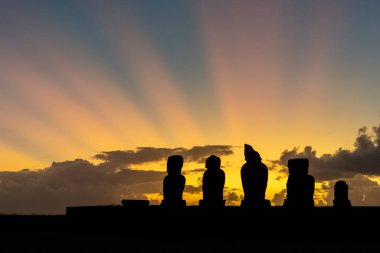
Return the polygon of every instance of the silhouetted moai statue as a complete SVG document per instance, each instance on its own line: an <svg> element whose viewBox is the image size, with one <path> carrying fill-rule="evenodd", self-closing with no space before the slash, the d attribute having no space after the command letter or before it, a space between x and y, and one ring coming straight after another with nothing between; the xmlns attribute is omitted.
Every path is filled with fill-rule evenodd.
<svg viewBox="0 0 380 253"><path fill-rule="evenodd" d="M186 201L182 199L182 195L185 187L186 178L181 174L181 170L183 165L183 157L179 155L173 155L168 157L167 164L167 171L168 175L164 178L163 185L163 193L164 197L161 206L176 207L186 206Z"/></svg>
<svg viewBox="0 0 380 253"><path fill-rule="evenodd" d="M314 202L313 198L315 185L315 181L314 177L308 174L309 161L305 158L301 158L297 159L292 159L288 160L289 175L287 183L287 199L285 199L284 206L289 207L314 207Z"/></svg>
<svg viewBox="0 0 380 253"><path fill-rule="evenodd" d="M341 208L346 208L351 207L351 203L349 199L348 198L348 186L345 181L337 181L334 188L334 207Z"/></svg>
<svg viewBox="0 0 380 253"><path fill-rule="evenodd" d="M203 175L202 192L203 190L203 200L200 200L199 205L207 207L219 207L224 206L225 202L223 199L223 192L225 181L225 175L224 171L220 168L221 166L221 159L214 155L212 155L206 159L206 170Z"/></svg>
<svg viewBox="0 0 380 253"><path fill-rule="evenodd" d="M252 148L252 146L245 144L244 152L246 163L242 166L241 171L241 176L244 193L244 199L241 203L242 206L251 207L266 207L270 206L270 201L265 199L265 192L267 187L268 175L268 169L266 165L261 162L261 158L259 153Z"/></svg>

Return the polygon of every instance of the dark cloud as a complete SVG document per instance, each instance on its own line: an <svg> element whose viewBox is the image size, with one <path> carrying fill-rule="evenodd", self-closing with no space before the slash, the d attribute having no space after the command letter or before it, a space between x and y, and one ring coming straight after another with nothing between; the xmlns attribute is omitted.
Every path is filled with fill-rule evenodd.
<svg viewBox="0 0 380 253"><path fill-rule="evenodd" d="M227 192L224 196L225 200L228 201L240 201L241 199L241 197L235 192Z"/></svg>
<svg viewBox="0 0 380 253"><path fill-rule="evenodd" d="M309 159L310 163L309 173L315 177L316 181L321 182L321 186L315 189L314 198L316 205L333 205L334 193L333 188L337 180L345 180L349 186L349 193L352 205L359 206L380 205L380 185L370 177L380 176L380 126L374 127L370 131L365 127L359 129L357 137L355 141L353 150L339 149L333 154L325 154L318 156L316 151L311 146L307 146L302 150L295 148L291 150L285 150L277 161L271 162L275 166L280 166L280 172L287 174L287 163L288 159L305 157ZM286 195L286 188L282 192L276 193L271 202L281 206Z"/></svg>
<svg viewBox="0 0 380 253"><path fill-rule="evenodd" d="M286 189L284 189L278 193L275 193L275 194L272 200L270 201L277 206L282 206L286 197L286 193L287 193Z"/></svg>
<svg viewBox="0 0 380 253"><path fill-rule="evenodd" d="M349 187L349 198L353 206L380 206L380 186L377 181L374 180L367 176L357 175L352 178L348 178L344 179ZM326 181L321 184L321 187L316 188L314 194L314 201L316 206L333 206L334 194L334 187L337 180L330 181ZM273 199L270 201L277 206L282 206L285 198L286 198L286 189L285 189L275 194Z"/></svg>
<svg viewBox="0 0 380 253"><path fill-rule="evenodd" d="M190 162L197 162L201 163L205 162L207 157L213 154L218 156L229 155L233 154L232 146L224 145L208 145L204 146L195 146L189 149L183 148L165 148L143 147L139 147L135 150L113 151L105 151L98 154L93 157L97 159L102 160L108 168L110 163L113 168L117 168L125 166L127 167L133 164L144 164L142 163L161 161L165 159L169 156L175 154L183 156L185 161Z"/></svg>
<svg viewBox="0 0 380 253"><path fill-rule="evenodd" d="M198 162L200 163L204 163L207 158L212 154L218 156L230 155L233 154L232 148L234 147L227 145L208 145L206 146L194 146L193 148L189 149L186 150L179 154L183 156L185 160L190 161Z"/></svg>
<svg viewBox="0 0 380 253"><path fill-rule="evenodd" d="M285 178L284 176L278 175L274 180L280 181L281 180Z"/></svg>
<svg viewBox="0 0 380 253"><path fill-rule="evenodd" d="M65 206L90 205L119 204L122 198L145 198L144 194L160 192L162 187L162 180L166 173L155 171L147 171L124 169L120 170L108 169L93 164L85 160L78 159L73 161L67 161L59 163L54 162L49 168L38 171L34 171L24 170L16 172L0 172L0 200L2 213L17 213L56 214L65 213Z"/></svg>
<svg viewBox="0 0 380 253"><path fill-rule="evenodd" d="M202 188L201 184L200 186L189 185L185 185L185 187L184 192L190 194L197 194L202 193Z"/></svg>
<svg viewBox="0 0 380 253"><path fill-rule="evenodd" d="M225 187L224 190L224 200L226 200L226 204L227 206L231 206L240 205L240 201L244 198L242 194L242 190L234 188Z"/></svg>
<svg viewBox="0 0 380 253"><path fill-rule="evenodd" d="M37 171L24 170L16 172L0 172L0 199L1 207L0 212L4 213L45 214L57 214L64 213L67 206L98 205L120 204L121 199L132 198L145 199L148 193L162 193L162 181L167 172L160 171L130 170L131 165L162 161L172 154L181 154L186 161L202 161L211 154L222 155L232 154L232 146L210 145L208 146L197 146L190 149L180 148L164 148L142 147L133 150L102 152L94 157L103 161L98 166L86 160L78 159L73 161L53 162L51 166L45 169ZM186 186L186 191L193 194L201 192L201 187ZM189 172L196 174L196 170Z"/></svg>
<svg viewBox="0 0 380 253"><path fill-rule="evenodd" d="M205 171L205 169L203 168L199 168L197 169L186 170L181 173L185 175L191 174L195 174L204 173Z"/></svg>
<svg viewBox="0 0 380 253"><path fill-rule="evenodd" d="M318 158L317 153L310 145L301 150L295 148L291 150L285 150L278 161L272 162L276 165L280 165L283 169L282 172L287 172L286 166L289 159L294 158L307 157L310 162L309 172L319 181L333 180L341 178L350 178L356 175L380 175L380 126L372 128L372 133L369 134L366 127L361 128L354 144L355 146L354 150L350 151L351 150L340 149L333 154L324 154L319 157Z"/></svg>
<svg viewBox="0 0 380 253"><path fill-rule="evenodd" d="M356 177L345 179L345 180L349 187L349 198L353 206L380 206L380 186L377 182L366 176L360 175L354 176ZM334 188L336 181L331 181L322 185L322 189L326 191L327 195L326 201L328 205L333 205L334 193Z"/></svg>

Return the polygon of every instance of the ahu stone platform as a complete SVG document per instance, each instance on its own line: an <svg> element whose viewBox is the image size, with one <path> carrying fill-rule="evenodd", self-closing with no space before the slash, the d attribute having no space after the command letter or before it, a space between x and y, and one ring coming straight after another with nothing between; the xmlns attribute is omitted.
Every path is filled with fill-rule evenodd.
<svg viewBox="0 0 380 253"><path fill-rule="evenodd" d="M280 207L256 208L247 208L230 206L215 208L204 208L197 206L189 206L181 208L167 208L159 206L134 207L114 206L85 206L83 207L68 207L66 211L67 222L74 228L79 227L93 231L101 228L109 231L147 235L168 236L172 237L196 234L200 235L225 236L227 232L230 237L250 237L268 239L313 239L318 238L322 235L326 240L343 239L358 240L378 237L378 233L373 233L371 228L378 228L380 224L380 207L354 207L346 209L338 209L331 207L322 207L295 209Z"/></svg>
<svg viewBox="0 0 380 253"><path fill-rule="evenodd" d="M194 206L178 208L168 208L143 204L120 206L87 206L67 207L65 215L48 216L44 215L0 215L0 242L1 252L108 252L232 252L343 252L379 252L380 246L378 229L380 224L380 207L355 207L344 209L338 209L330 207L320 207L305 209L293 209L281 207L271 207L258 209L226 206L227 207L209 208Z"/></svg>

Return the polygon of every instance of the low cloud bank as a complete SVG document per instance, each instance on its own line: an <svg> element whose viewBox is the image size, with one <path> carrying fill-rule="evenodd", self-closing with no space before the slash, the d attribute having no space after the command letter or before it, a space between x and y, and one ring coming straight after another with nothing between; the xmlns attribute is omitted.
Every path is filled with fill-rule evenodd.
<svg viewBox="0 0 380 253"><path fill-rule="evenodd" d="M142 147L135 150L101 152L94 157L102 161L97 165L86 160L78 159L73 161L53 162L51 166L45 169L37 171L25 170L14 172L0 172L0 213L17 214L63 214L67 206L101 205L120 204L121 199L132 198L145 199L148 193L162 193L162 181L166 173L165 168L160 168L156 171L134 170L129 168L136 164L143 164L149 162L159 162L174 154L179 154L184 156L185 161L202 162L211 154L220 155L227 155L232 154L232 147L219 145L197 146L189 149L181 148L164 148Z"/></svg>
<svg viewBox="0 0 380 253"><path fill-rule="evenodd" d="M325 190L326 195L316 202L320 204L322 199L329 205L332 205L333 193L333 187L337 180L346 180L350 187L350 197L353 205L380 205L380 189L378 183L371 178L380 176L380 126L376 126L369 131L367 127L360 128L357 137L355 141L353 150L340 149L332 154L324 154L317 157L317 151L310 146L306 146L303 150L297 148L283 151L279 159L271 162L276 166L280 167L280 171L286 175L288 174L287 165L287 160L294 158L308 158L310 163L309 173L314 176L317 182L322 182L323 186L321 190ZM286 190L283 190L275 195L271 202L281 205L286 195ZM319 195L323 193L318 192Z"/></svg>

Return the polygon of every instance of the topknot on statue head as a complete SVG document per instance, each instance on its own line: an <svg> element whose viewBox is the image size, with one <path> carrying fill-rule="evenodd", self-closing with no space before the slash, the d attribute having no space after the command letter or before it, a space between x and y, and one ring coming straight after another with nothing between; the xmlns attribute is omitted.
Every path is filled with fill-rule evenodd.
<svg viewBox="0 0 380 253"><path fill-rule="evenodd" d="M183 157L180 155L171 155L173 156L169 156L167 162L167 173L170 174L181 174L181 170L183 166Z"/></svg>
<svg viewBox="0 0 380 253"><path fill-rule="evenodd" d="M306 158L297 158L293 159L289 159L288 161L289 175L306 175L308 174L309 160Z"/></svg>
<svg viewBox="0 0 380 253"><path fill-rule="evenodd" d="M256 151L255 151L251 145L245 144L244 149L245 160L248 162L261 162L261 158L260 154Z"/></svg>

